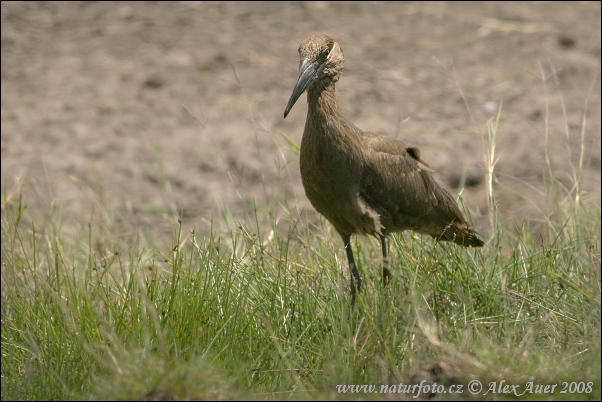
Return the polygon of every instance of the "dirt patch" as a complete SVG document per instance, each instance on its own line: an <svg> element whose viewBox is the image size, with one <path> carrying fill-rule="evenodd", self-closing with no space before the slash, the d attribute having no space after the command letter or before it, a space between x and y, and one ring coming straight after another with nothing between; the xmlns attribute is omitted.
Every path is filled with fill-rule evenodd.
<svg viewBox="0 0 602 402"><path fill-rule="evenodd" d="M299 42L313 33L327 33L338 41L346 54L346 68L337 88L343 110L359 127L399 137L420 147L422 156L437 172L436 177L455 194L465 177L464 199L475 215L476 230L488 233L488 219L477 214L487 210L484 158L487 120L494 118L502 101L503 107L496 148L498 208L518 219L539 219L537 209L544 208L543 181L546 165L546 137L554 177L570 191L578 167L582 163L581 198L600 200L600 2L443 3L325 3L211 3L1 2L2 100L1 169L3 197L23 193L31 217L41 216L51 207L61 206L67 227L77 229L106 215L130 228L139 228L162 235L171 231L163 214L184 210L184 226L204 230L217 210L216 197L232 209L236 220L253 197L262 205L294 199L315 218L315 213L304 195L298 168L298 156L291 152L279 132L300 143L307 108L301 99L285 121L282 115L297 73Z"/></svg>

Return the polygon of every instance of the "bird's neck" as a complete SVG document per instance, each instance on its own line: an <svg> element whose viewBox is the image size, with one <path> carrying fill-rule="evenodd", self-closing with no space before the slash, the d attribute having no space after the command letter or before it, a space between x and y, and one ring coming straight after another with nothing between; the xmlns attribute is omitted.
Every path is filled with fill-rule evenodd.
<svg viewBox="0 0 602 402"><path fill-rule="evenodd" d="M308 117L312 120L326 120L327 117L333 118L343 118L340 114L335 94L335 81L333 80L326 84L326 86L316 85L308 88L308 94L307 98L308 104Z"/></svg>

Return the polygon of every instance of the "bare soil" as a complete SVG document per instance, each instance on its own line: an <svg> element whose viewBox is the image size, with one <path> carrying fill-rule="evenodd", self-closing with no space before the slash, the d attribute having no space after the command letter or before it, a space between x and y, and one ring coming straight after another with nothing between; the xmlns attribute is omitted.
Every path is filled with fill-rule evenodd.
<svg viewBox="0 0 602 402"><path fill-rule="evenodd" d="M579 197L587 202L600 199L600 14L600 2L375 2L347 3L165 2L159 3L95 2L1 2L1 189L4 202L14 200L22 193L30 220L60 209L66 230L76 230L109 219L123 226L123 237L138 229L168 239L171 227L164 214L184 212L184 227L205 231L218 209L216 197L231 210L236 221L253 199L263 206L296 202L313 220L318 217L304 195L296 156L280 134L300 143L306 112L305 95L284 121L283 112L298 70L297 45L310 34L325 33L336 39L346 54L346 68L336 90L344 112L361 128L395 136L421 148L422 157L436 170L436 178L455 195L464 181L463 197L474 218L477 230L488 235L485 155L488 123L503 105L496 146L495 187L499 211L518 222L539 220L545 207L546 141L553 177L575 198L575 175L582 174Z"/></svg>

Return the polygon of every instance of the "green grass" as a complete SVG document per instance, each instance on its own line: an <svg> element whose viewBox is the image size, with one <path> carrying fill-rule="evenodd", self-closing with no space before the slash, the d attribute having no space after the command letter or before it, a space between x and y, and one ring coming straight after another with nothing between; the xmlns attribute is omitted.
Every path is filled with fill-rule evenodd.
<svg viewBox="0 0 602 402"><path fill-rule="evenodd" d="M219 203L222 214L202 233L182 233L176 218L171 248L157 249L142 233L124 238L112 233L110 222L92 223L79 236L66 236L61 227L61 213L52 210L44 223L28 220L25 203L16 192L2 195L2 400L9 399L361 399L468 399L600 399L600 221L600 199L586 205L575 190L566 191L550 178L546 182L547 204L541 207L541 227L537 230L499 218L495 201L495 138L500 116L489 127L487 158L492 233L483 249L464 249L409 233L391 237L391 261L394 278L387 292L381 288L378 241L370 238L356 238L353 244L365 286L355 309L350 312L349 275L341 240L326 221L313 226L292 200L280 199L262 208L257 202L242 223L234 221L226 205ZM437 383L439 390L462 387L462 393L427 393L404 387ZM553 394L523 393L528 385L556 385ZM342 385L374 385L376 392L342 392ZM520 386L516 393L493 393L501 383ZM473 396L467 389L474 379L482 383L483 391ZM380 394L383 386L394 395Z"/></svg>

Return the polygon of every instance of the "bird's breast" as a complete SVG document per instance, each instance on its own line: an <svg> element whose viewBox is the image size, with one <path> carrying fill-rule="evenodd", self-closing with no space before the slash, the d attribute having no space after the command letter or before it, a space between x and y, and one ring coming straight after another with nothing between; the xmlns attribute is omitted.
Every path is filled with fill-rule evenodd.
<svg viewBox="0 0 602 402"><path fill-rule="evenodd" d="M300 163L301 176L306 195L316 210L328 219L340 233L380 233L381 226L378 214L359 198L363 162L361 158L361 154L350 152L346 144L339 144L326 138L315 138L311 132L309 136L305 133L301 144Z"/></svg>

